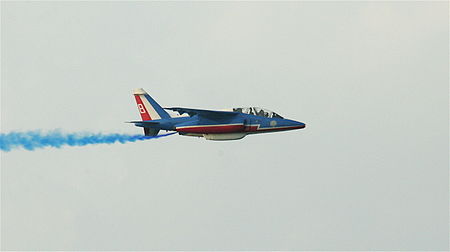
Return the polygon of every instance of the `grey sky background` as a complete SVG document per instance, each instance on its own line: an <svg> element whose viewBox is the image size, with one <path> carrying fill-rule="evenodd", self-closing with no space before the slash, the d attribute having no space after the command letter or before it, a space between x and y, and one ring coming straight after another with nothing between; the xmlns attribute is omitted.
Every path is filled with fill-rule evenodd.
<svg viewBox="0 0 450 252"><path fill-rule="evenodd" d="M448 127L448 2L283 2L183 2L97 2L1 2L1 127L2 131L62 128L66 132L142 133L140 129L122 122L140 119L131 92L132 88L143 87L162 105L201 108L226 108L251 105L268 108L288 118L305 122L308 128L298 131L249 136L239 141L221 142L178 136L136 143L37 150L33 152L21 150L1 154L1 248L5 250L377 250L448 250L448 188L449 146Z"/></svg>

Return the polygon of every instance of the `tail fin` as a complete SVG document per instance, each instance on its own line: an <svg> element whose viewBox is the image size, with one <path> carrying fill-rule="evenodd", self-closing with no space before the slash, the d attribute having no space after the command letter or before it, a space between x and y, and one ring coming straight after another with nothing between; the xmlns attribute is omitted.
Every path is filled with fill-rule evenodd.
<svg viewBox="0 0 450 252"><path fill-rule="evenodd" d="M167 118L171 118L170 116L156 101L152 99L144 89L140 88L139 89L135 89L133 93L136 101L137 102L137 106L143 121L162 119Z"/></svg>

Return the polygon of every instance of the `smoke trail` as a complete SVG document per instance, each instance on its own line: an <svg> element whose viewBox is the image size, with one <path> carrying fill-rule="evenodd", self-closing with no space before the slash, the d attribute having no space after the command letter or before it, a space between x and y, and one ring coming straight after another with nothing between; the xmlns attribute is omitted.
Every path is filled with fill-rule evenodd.
<svg viewBox="0 0 450 252"><path fill-rule="evenodd" d="M0 150L5 151L9 151L21 147L27 150L33 150L38 148L51 147L59 148L65 145L74 146L83 146L91 144L112 144L118 142L123 143L139 141L158 138L168 136L176 133L172 133L154 136L133 135L121 134L110 134L78 133L63 133L57 130L44 133L39 132L41 131L20 132L0 133Z"/></svg>

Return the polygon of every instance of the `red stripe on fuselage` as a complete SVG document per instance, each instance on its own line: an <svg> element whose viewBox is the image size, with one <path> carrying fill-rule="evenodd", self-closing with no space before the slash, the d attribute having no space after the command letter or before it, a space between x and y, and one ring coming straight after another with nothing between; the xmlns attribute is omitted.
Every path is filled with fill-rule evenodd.
<svg viewBox="0 0 450 252"><path fill-rule="evenodd" d="M226 133L243 132L244 130L244 125L240 124L238 125L202 125L194 126L178 127L175 131L186 133L197 133L201 134L222 133Z"/></svg>
<svg viewBox="0 0 450 252"><path fill-rule="evenodd" d="M210 134L215 133L225 133L248 132L252 132L256 133L260 132L279 131L291 130L304 128L304 125L300 126L288 126L284 127L264 128L259 128L259 125L245 126L241 124L237 125L204 125L192 126L178 127L175 131L186 133Z"/></svg>
<svg viewBox="0 0 450 252"><path fill-rule="evenodd" d="M138 106L138 109L140 113L141 117L143 121L152 120L146 108L139 95L134 95Z"/></svg>

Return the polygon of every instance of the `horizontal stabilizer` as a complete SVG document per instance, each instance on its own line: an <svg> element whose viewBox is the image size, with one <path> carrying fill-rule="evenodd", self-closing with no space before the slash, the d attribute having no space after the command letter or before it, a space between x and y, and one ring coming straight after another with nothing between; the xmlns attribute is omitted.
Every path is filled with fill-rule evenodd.
<svg viewBox="0 0 450 252"><path fill-rule="evenodd" d="M149 128L155 128L159 129L160 128L160 124L159 122L145 121L131 121L129 122L125 122L128 123L133 123L136 125L134 126Z"/></svg>
<svg viewBox="0 0 450 252"><path fill-rule="evenodd" d="M147 121L130 121L125 123L141 123L151 125L157 125L161 124L159 122Z"/></svg>

